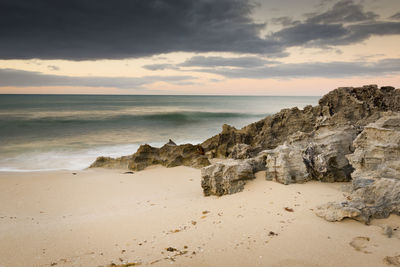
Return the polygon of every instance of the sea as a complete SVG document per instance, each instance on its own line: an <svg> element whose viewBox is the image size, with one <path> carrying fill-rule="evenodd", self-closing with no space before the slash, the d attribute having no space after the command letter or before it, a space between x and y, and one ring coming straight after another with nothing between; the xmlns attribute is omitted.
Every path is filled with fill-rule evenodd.
<svg viewBox="0 0 400 267"><path fill-rule="evenodd" d="M86 168L99 156L116 157L135 153L139 146L146 143L159 148L171 139L178 144L188 143L197 144L220 132L223 124L227 124L240 128L285 108L297 107L302 108L307 105L317 105L319 96L189 96L129 95L0 95L0 171L19 171L81 170Z"/></svg>

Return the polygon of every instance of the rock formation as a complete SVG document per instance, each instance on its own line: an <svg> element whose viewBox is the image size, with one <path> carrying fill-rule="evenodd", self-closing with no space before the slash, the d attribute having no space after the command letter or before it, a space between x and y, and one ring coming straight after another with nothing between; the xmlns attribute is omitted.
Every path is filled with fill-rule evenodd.
<svg viewBox="0 0 400 267"><path fill-rule="evenodd" d="M202 168L201 173L202 178L201 183L203 190L205 196L214 195L221 196L227 194L231 194L236 193L242 191L247 180L253 179L255 178L252 164L247 160L226 160L217 162L209 166Z"/></svg>
<svg viewBox="0 0 400 267"><path fill-rule="evenodd" d="M151 165L158 164L168 167L179 166L203 167L201 183L205 196L230 194L242 191L246 182L254 177L255 171L266 170L266 179L273 180L284 184L301 183L311 180L318 180L324 182L335 182L352 181L353 191L348 201L337 203L330 203L320 206L316 214L330 221L337 221L349 217L368 223L370 219L386 217L391 213L400 213L400 89L372 85L357 88L349 87L339 88L322 97L316 107L308 106L301 110L297 108L286 109L240 129L227 125L223 125L222 132L198 145L177 145L172 141L160 148L155 148L148 145L141 146L135 154L115 159L100 157L90 167L125 168L133 170L141 170Z"/></svg>
<svg viewBox="0 0 400 267"><path fill-rule="evenodd" d="M349 163L345 156L353 152L352 143L357 134L357 130L351 126L344 126L333 129L326 127L321 127L314 131L308 134L299 132L289 137L285 143L272 150L267 150L268 156L266 162L267 171L266 176L267 180L275 180L283 184L298 183L302 183L311 180L318 180L324 182L339 182L348 181L352 178L350 175L353 169Z"/></svg>
<svg viewBox="0 0 400 267"><path fill-rule="evenodd" d="M350 197L350 201L339 203L329 203L318 207L317 215L318 215L330 221L339 221L347 217L352 218L367 223L373 218L383 218L387 217L392 213L400 215L400 113L386 113L384 116L375 122L367 125L361 133L355 140L353 144L355 150L353 154L347 155L351 165L356 169L352 174L352 179L353 191Z"/></svg>
<svg viewBox="0 0 400 267"><path fill-rule="evenodd" d="M207 155L211 158L216 157L240 159L252 158L258 155L264 155L266 170L266 179L273 180L284 184L301 183L311 180L318 180L324 182L339 182L350 181L353 168L346 156L354 153L353 141L362 131L366 125L379 119L385 111L400 111L400 90L396 90L392 87L384 87L380 89L374 85L357 88L347 87L335 89L320 99L318 107L307 106L302 111L297 108L285 109L276 114L238 130L225 124L222 132L202 143Z"/></svg>
<svg viewBox="0 0 400 267"><path fill-rule="evenodd" d="M199 145L186 144L182 145L177 145L171 144L171 141L160 148L151 147L150 145L141 145L135 154L118 158L117 159L102 157L97 158L95 162L89 167L94 168L94 167L113 168L126 168L132 170L139 171L144 169L149 166L159 164L166 167L185 166L200 168L209 165L210 163L208 159L204 154L203 148Z"/></svg>
<svg viewBox="0 0 400 267"><path fill-rule="evenodd" d="M243 154L237 151L238 145L246 145L245 158L256 156L260 151L273 149L282 144L292 135L298 132L309 133L321 127L328 127L335 128L339 126L353 126L358 129L358 134L362 130L361 128L369 123L376 121L380 116L380 112L385 111L400 111L400 90L392 87L383 87L379 89L376 85L370 85L357 88L349 87L337 88L321 98L318 106L307 106L302 110L296 108L288 109L284 109L277 113L245 127L241 129L236 129L228 125L224 125L221 133L205 141L201 144L209 158L243 158Z"/></svg>

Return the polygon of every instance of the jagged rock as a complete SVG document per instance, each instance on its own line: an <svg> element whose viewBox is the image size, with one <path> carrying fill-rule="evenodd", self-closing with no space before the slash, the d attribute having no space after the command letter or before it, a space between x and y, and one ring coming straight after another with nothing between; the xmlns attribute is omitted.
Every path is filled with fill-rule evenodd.
<svg viewBox="0 0 400 267"><path fill-rule="evenodd" d="M310 179L305 165L302 156L302 152L300 148L296 146L291 146L285 143L273 150L266 151L268 154L266 162L266 169L267 167L266 176L266 180L274 180L280 183L284 184L299 183L303 183Z"/></svg>
<svg viewBox="0 0 400 267"><path fill-rule="evenodd" d="M352 168L344 155L352 153L352 142L356 135L356 128L348 126L331 129L330 127L321 127L317 130L310 133L305 133L299 132L289 137L285 143L272 150L267 151L268 156L266 162L266 166L267 170L266 175L266 180L275 180L284 184L299 183L303 183L309 180L317 180L325 182L336 182L349 181Z"/></svg>
<svg viewBox="0 0 400 267"><path fill-rule="evenodd" d="M317 216L321 217L328 221L332 222L344 220L342 219L346 218L357 218L361 213L358 209L351 207L348 206L347 203L340 203L330 202L323 205L318 206L315 212Z"/></svg>
<svg viewBox="0 0 400 267"><path fill-rule="evenodd" d="M374 123L369 124L358 137L354 141L355 152L347 157L351 163L355 170L352 176L354 179L361 178L389 178L400 179L400 113L394 114L388 114Z"/></svg>
<svg viewBox="0 0 400 267"><path fill-rule="evenodd" d="M232 151L233 147L237 144L247 144L250 142L251 136L244 131L238 130L235 128L226 124L224 124L222 128L222 132L219 134L207 140L201 144L207 154L211 158L225 158L229 157L229 156Z"/></svg>
<svg viewBox="0 0 400 267"><path fill-rule="evenodd" d="M201 169L201 185L205 196L214 195L221 196L223 195L236 193L242 191L247 180L255 178L254 173L254 167L251 163L251 161L245 160L224 160L226 161L217 162L209 166L205 167Z"/></svg>
<svg viewBox="0 0 400 267"><path fill-rule="evenodd" d="M353 152L352 142L357 137L357 130L352 126L345 126L336 128L328 127L321 127L312 134L309 144L303 152L303 159L311 179L318 180L324 182L340 182L349 181L351 178L352 167L349 163L345 156Z"/></svg>
<svg viewBox="0 0 400 267"><path fill-rule="evenodd" d="M233 158L242 157L237 152L237 144L243 144L247 145L246 150L251 152L244 155L255 156L260 151L273 149L282 144L286 141L288 137L298 132L309 133L322 127L329 126L333 128L341 126L352 126L356 129L358 133L362 131L362 127L380 118L381 112L388 111L400 111L400 89L395 89L392 87L383 87L380 89L375 85L371 85L356 88L350 87L337 88L321 98L317 107L308 106L301 110L297 108L288 109L284 109L277 113L245 127L241 129L236 129L228 125L224 125L221 133L215 136L210 138L201 144L209 158Z"/></svg>
<svg viewBox="0 0 400 267"><path fill-rule="evenodd" d="M114 169L112 168L119 169L127 169L128 167L131 156L125 156L118 158L116 158L106 157L101 156L97 158L95 162L91 164L89 168L107 168Z"/></svg>
<svg viewBox="0 0 400 267"><path fill-rule="evenodd" d="M176 146L176 144L173 140L169 139L169 141L166 145Z"/></svg>
<svg viewBox="0 0 400 267"><path fill-rule="evenodd" d="M150 145L141 145L135 154L115 159L111 158L100 157L89 167L120 168L126 168L132 170L139 171L144 169L149 166L159 164L167 167L184 166L199 168L210 165L208 158L204 154L204 149L199 145L186 144L182 145L172 145L169 143L160 148L151 147Z"/></svg>
<svg viewBox="0 0 400 267"><path fill-rule="evenodd" d="M359 215L352 217L357 220L367 223L373 218L385 218L392 214L396 214L400 215L400 119L400 113L386 113L383 117L374 123L369 124L355 140L353 144L355 148L354 154L346 156L356 170L352 173L353 181L353 191L350 197L351 201L346 202L337 208L343 210L349 207L358 210Z"/></svg>
<svg viewBox="0 0 400 267"><path fill-rule="evenodd" d="M234 159L246 159L250 158L254 156L254 150L250 145L244 144L237 144L235 145L234 145L230 154L230 157Z"/></svg>

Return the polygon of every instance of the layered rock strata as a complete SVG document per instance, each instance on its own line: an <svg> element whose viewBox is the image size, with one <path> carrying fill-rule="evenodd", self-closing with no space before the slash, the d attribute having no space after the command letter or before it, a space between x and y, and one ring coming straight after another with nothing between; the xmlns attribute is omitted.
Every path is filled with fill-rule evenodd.
<svg viewBox="0 0 400 267"><path fill-rule="evenodd" d="M352 181L353 191L348 201L337 203L329 203L319 206L316 214L330 221L339 221L345 218L352 218L367 223L373 218L386 218L392 213L400 215L400 113L389 113L375 122L368 125L354 141L353 145L355 149L354 153L347 156L351 164L355 169L352 175Z"/></svg>

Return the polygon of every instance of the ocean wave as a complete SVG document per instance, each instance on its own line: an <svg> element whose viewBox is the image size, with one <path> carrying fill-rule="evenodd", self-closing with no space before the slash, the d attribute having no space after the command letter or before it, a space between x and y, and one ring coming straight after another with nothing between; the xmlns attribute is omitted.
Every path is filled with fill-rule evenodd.
<svg viewBox="0 0 400 267"><path fill-rule="evenodd" d="M103 123L134 122L176 122L174 123L194 122L204 120L216 120L238 118L262 118L268 114L258 114L230 112L221 112L181 111L179 112L149 113L150 114L127 114L111 116L97 115L99 116L82 116L79 114L72 116L66 116L56 117L58 116L41 117L37 118L33 117L14 117L4 116L0 117L0 124L10 124L19 125L24 124L28 125L35 124L49 124L53 125L58 123L59 124L85 123L85 124L102 122Z"/></svg>

